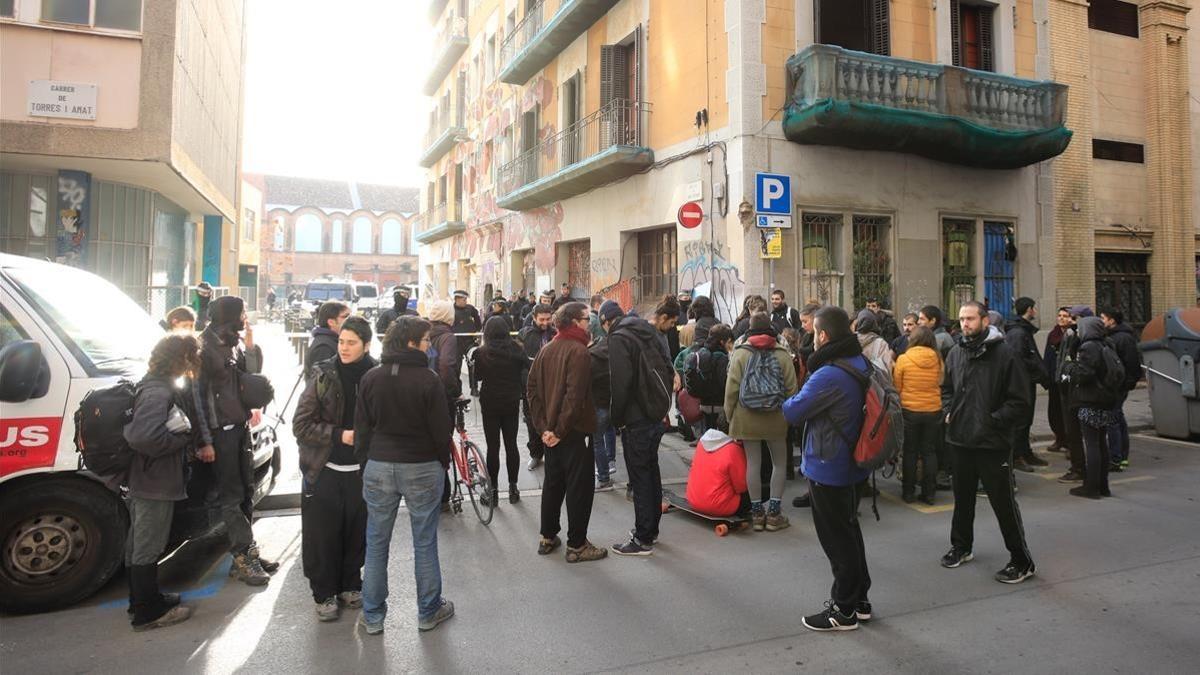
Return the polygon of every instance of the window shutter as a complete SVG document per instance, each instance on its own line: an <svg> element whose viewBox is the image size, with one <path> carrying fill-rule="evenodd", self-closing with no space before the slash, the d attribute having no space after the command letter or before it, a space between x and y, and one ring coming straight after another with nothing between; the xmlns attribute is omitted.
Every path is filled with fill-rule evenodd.
<svg viewBox="0 0 1200 675"><path fill-rule="evenodd" d="M994 8L990 6L980 7L979 16L980 64L981 69L987 71L995 71L994 65L993 16Z"/></svg>
<svg viewBox="0 0 1200 675"><path fill-rule="evenodd" d="M636 29L632 48L627 52L631 61L626 72L630 73L633 79L632 98L637 101L640 101L641 93L641 71L640 69L643 33L643 27L639 24Z"/></svg>
<svg viewBox="0 0 1200 675"><path fill-rule="evenodd" d="M614 45L601 45L600 105L602 107L612 100L614 93L614 66L615 56L620 50Z"/></svg>
<svg viewBox="0 0 1200 675"><path fill-rule="evenodd" d="M890 0L872 0L871 13L872 31L871 40L871 49L873 53L880 55L890 55Z"/></svg>
<svg viewBox="0 0 1200 675"><path fill-rule="evenodd" d="M960 5L959 0L951 0L950 6L951 12L951 35L952 57L952 65L957 66L962 66L960 23Z"/></svg>

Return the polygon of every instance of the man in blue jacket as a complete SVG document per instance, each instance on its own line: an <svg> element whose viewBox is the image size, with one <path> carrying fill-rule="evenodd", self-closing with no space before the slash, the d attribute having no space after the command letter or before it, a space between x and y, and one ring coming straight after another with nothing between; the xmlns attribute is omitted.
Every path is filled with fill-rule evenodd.
<svg viewBox="0 0 1200 675"><path fill-rule="evenodd" d="M858 467L853 458L853 444L858 437L863 423L864 387L849 369L857 371L865 378L871 372L846 312L841 308L830 306L817 311L814 321L815 351L807 362L810 375L800 392L784 403L783 412L790 426L805 426L802 471L811 484L811 504L815 530L835 576L830 599L823 612L804 617L804 627L817 631L857 630L859 622L871 620L868 592L871 584L857 512L859 495L854 486L867 478L870 472Z"/></svg>

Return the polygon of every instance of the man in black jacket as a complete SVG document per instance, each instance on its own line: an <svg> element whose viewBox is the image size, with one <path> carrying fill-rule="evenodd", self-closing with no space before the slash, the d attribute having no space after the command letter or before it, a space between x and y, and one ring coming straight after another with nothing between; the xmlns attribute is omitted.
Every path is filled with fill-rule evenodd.
<svg viewBox="0 0 1200 675"><path fill-rule="evenodd" d="M624 315L618 303L609 299L600 305L597 315L602 335L594 339L589 348L591 360L592 395L596 408L597 427L592 439L596 471L596 492L612 491L611 471L615 463L615 430L611 423L610 407L612 398L609 362L609 342L608 333Z"/></svg>
<svg viewBox="0 0 1200 675"><path fill-rule="evenodd" d="M784 291L776 288L770 295L771 307L771 323L777 334L782 335L785 328L793 328L801 331L803 327L799 311L794 308L788 306Z"/></svg>
<svg viewBox="0 0 1200 675"><path fill-rule="evenodd" d="M547 345L556 333L553 323L553 312L548 304L538 304L530 314L533 323L521 329L518 338L531 365L541 349ZM541 465L545 454L545 447L539 435L534 429L527 399L523 399L522 409L529 438L527 446L531 455L527 467L531 471Z"/></svg>
<svg viewBox="0 0 1200 675"><path fill-rule="evenodd" d="M663 329L675 327L673 322L662 320L657 327L638 317L628 315L618 321L609 334L609 364L612 399L610 410L611 424L622 432L622 443L635 509L635 527L628 542L612 546L618 555L650 556L658 536L661 516L662 491L658 447L665 429L676 375L673 369Z"/></svg>
<svg viewBox="0 0 1200 675"><path fill-rule="evenodd" d="M999 332L989 325L986 309L981 303L970 301L961 306L959 317L964 339L951 350L946 362L946 372L942 388L943 410L947 417L947 440L954 457L954 489L955 503L951 535L952 548L942 557L942 567L955 568L973 559L973 531L977 484L982 481L1010 555L1010 562L993 577L1003 583L1016 584L1034 575L1035 567L1026 542L1019 510L1016 502L1009 463L1012 450L1012 429L1022 423L1032 405L1027 373Z"/></svg>
<svg viewBox="0 0 1200 675"><path fill-rule="evenodd" d="M1038 351L1034 337L1038 329L1033 322L1037 317L1035 301L1027 297L1020 297L1014 303L1014 309L1018 318L1007 323L1005 329L1005 340L1016 358L1020 361L1029 377L1030 401L1036 400L1036 385L1049 386L1049 375L1045 372L1041 356ZM1013 468L1027 472L1033 472L1035 468L1048 466L1048 462L1036 456L1030 445L1030 433L1034 416L1034 409L1031 405L1026 415L1014 430L1013 445Z"/></svg>
<svg viewBox="0 0 1200 675"><path fill-rule="evenodd" d="M1091 310L1087 305L1073 305L1069 310L1071 323L1065 330L1057 354L1055 377L1059 384L1059 393L1062 403L1061 407L1070 466L1068 472L1059 478L1058 482L1063 484L1082 483L1085 475L1085 455L1081 428L1078 416L1078 405L1073 394L1074 384L1070 381L1069 373L1078 358L1078 353L1081 342L1078 331L1078 319L1094 316Z"/></svg>
<svg viewBox="0 0 1200 675"><path fill-rule="evenodd" d="M417 316L416 312L409 308L410 292L406 286L396 286L393 290L393 307L385 310L380 315L375 326L375 333L380 336L385 335L391 324L401 316Z"/></svg>
<svg viewBox="0 0 1200 675"><path fill-rule="evenodd" d="M1108 429L1108 442L1112 465L1111 470L1119 472L1127 468L1130 443L1128 427L1123 408L1129 392L1135 388L1142 375L1142 362L1137 345L1138 341L1132 328L1124 322L1123 312L1115 308L1105 308L1100 313L1100 317L1104 323L1108 337L1112 344L1125 369L1125 384L1117 393L1117 400L1114 410L1118 422Z"/></svg>
<svg viewBox="0 0 1200 675"><path fill-rule="evenodd" d="M317 313L317 324L312 330L309 346L306 352L304 362L306 378L311 378L313 373L313 366L317 363L330 359L337 355L338 339L342 324L350 315L349 307L343 303L335 301L327 301L320 306Z"/></svg>
<svg viewBox="0 0 1200 675"><path fill-rule="evenodd" d="M890 345L894 341L901 335L900 330L891 312L883 308L878 297L868 297L866 303L866 309L876 315L879 321L881 337Z"/></svg>

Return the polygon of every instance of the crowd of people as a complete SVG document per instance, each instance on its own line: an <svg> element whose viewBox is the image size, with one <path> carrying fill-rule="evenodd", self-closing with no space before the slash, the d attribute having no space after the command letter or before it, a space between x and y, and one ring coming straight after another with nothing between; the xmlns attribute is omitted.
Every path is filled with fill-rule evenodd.
<svg viewBox="0 0 1200 675"><path fill-rule="evenodd" d="M302 474L302 557L319 621L337 620L343 608L363 608L359 621L369 635L382 632L387 611L387 563L392 530L403 497L411 525L420 630L431 630L454 615L454 604L443 596L438 553L438 521L448 509L450 452L464 364L481 412L491 492L480 497L498 506L502 450L509 503L520 502L518 425L527 427L527 470L544 470L537 554L550 555L563 546L561 512L566 506L566 563L655 554L664 501L658 451L665 433L679 433L697 446L686 490L692 509L745 521L749 530L774 533L791 525L782 508L787 478L803 476L808 486L792 505L810 508L818 537L835 579L825 609L803 619L814 630L850 630L871 619L870 578L858 513L860 500L875 489L854 457L871 380L883 378L903 409L904 441L899 467L903 501L934 505L940 491L952 491L954 512L944 567L956 568L972 560L976 493L986 492L1010 557L994 579L1019 584L1037 571L1024 534L1013 473L1047 465L1029 446L1038 384L1048 390L1055 451L1068 452L1072 469L1060 478L1077 497L1109 497L1108 473L1128 468L1128 433L1121 407L1142 371L1133 333L1116 309L1061 308L1042 354L1037 348L1037 308L1031 298L1016 299L1008 322L981 302L963 303L953 333L942 309L931 305L897 319L873 297L853 318L839 307L811 303L792 309L782 290L746 297L740 316L722 324L709 297L665 296L645 316L598 295L580 303L565 284L561 291L492 298L482 317L461 290L416 316L402 287L374 327L337 301L320 306L304 363L304 388L293 418ZM254 411L238 399L237 382L261 369L261 354L238 298L214 299L207 328L197 339L187 312L173 311L142 386L127 437L144 462L130 481L131 601L135 628L162 626L188 618L178 599L158 592L149 563L161 553L172 501L181 498L188 462L214 462L236 575L248 584L265 584L276 565L260 557L249 523L242 457ZM629 535L608 546L595 546L587 535L595 493L613 491L619 437L633 512ZM190 424L182 432L161 421L173 404ZM374 338L383 344L378 363L370 354Z"/></svg>

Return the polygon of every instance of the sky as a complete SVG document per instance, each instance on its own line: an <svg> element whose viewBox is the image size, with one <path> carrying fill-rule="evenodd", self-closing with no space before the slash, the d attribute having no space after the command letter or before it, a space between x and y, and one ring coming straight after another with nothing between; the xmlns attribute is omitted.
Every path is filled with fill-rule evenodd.
<svg viewBox="0 0 1200 675"><path fill-rule="evenodd" d="M243 164L244 172L351 180L416 187L423 182L424 172L417 164L427 119L428 101L419 91L429 63L429 48L432 38L424 0L247 0Z"/></svg>

